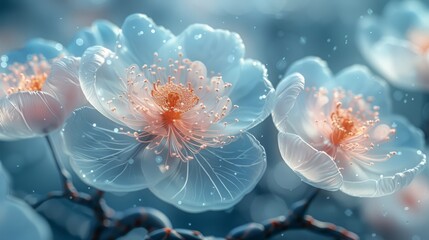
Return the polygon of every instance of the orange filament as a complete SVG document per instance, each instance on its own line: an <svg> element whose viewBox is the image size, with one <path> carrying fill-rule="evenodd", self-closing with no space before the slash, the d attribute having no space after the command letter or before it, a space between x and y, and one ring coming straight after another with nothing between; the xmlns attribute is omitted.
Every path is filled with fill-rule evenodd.
<svg viewBox="0 0 429 240"><path fill-rule="evenodd" d="M34 55L30 61L23 64L15 63L8 68L10 72L9 74L5 74L1 76L3 81L6 86L5 88L8 95L19 92L24 91L41 91L45 83L50 71L50 65L43 57L39 57Z"/></svg>

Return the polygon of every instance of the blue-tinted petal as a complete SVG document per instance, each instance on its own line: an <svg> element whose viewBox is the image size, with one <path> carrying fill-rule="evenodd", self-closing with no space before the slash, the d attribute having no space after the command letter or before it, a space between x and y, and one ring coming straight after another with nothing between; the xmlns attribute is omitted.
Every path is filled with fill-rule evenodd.
<svg viewBox="0 0 429 240"><path fill-rule="evenodd" d="M307 88L327 86L332 83L332 74L325 61L317 57L307 57L293 63L289 68L285 76L295 73L300 73L304 77L305 81L305 87Z"/></svg>
<svg viewBox="0 0 429 240"><path fill-rule="evenodd" d="M240 78L232 85L232 89L229 95L233 105L238 105L238 108L233 109L222 121L229 123L226 130L236 133L250 129L258 124L268 117L272 109L274 100L274 89L271 83L267 78L267 72L265 67L259 62L248 59L242 61L240 68Z"/></svg>
<svg viewBox="0 0 429 240"><path fill-rule="evenodd" d="M80 86L78 73L79 71L80 59L72 57L64 57L53 63L50 73L44 85L42 90L50 94L56 98L62 105L67 116L74 110L79 107L87 103L86 99L82 91Z"/></svg>
<svg viewBox="0 0 429 240"><path fill-rule="evenodd" d="M134 64L141 66L145 63L149 65L153 63L153 54L165 43L173 37L172 33L168 30L155 24L152 19L142 14L132 14L126 18L122 26L122 31L119 38L119 45L117 47L116 53L120 56L127 59Z"/></svg>
<svg viewBox="0 0 429 240"><path fill-rule="evenodd" d="M383 118L382 117L381 122L396 130L395 134L391 136L389 142L383 143L383 147L384 146L392 148L399 147L405 147L419 149L423 149L425 144L423 132L419 129L415 127L405 118L401 116L397 115L391 115Z"/></svg>
<svg viewBox="0 0 429 240"><path fill-rule="evenodd" d="M245 48L241 38L238 34L230 32L226 30L214 29L207 25L199 24L195 24L190 26L186 29L178 36L169 41L160 51L160 56L166 58L171 58L176 59L179 53L183 53L184 57L188 58L192 61L200 61L204 63L207 68L209 75L218 74L224 75L229 71L236 67L240 62L244 55ZM233 82L235 79L224 79L228 82Z"/></svg>
<svg viewBox="0 0 429 240"><path fill-rule="evenodd" d="M371 47L381 39L383 38L386 33L386 28L381 19L371 16L367 16L362 19L358 22L357 29L357 44L360 49L363 53L365 57L369 57L372 55L371 51Z"/></svg>
<svg viewBox="0 0 429 240"><path fill-rule="evenodd" d="M292 109L294 105L296 100L301 92L304 88L305 81L302 75L297 73L286 76L281 82L280 82L276 89L274 108L272 114L273 121L278 130L284 132L288 131L287 125L287 121L290 110Z"/></svg>
<svg viewBox="0 0 429 240"><path fill-rule="evenodd" d="M85 51L88 47L99 45L114 51L116 46L119 32L120 34L120 30L117 26L110 22L105 20L98 20L93 23L91 27L84 28L75 35L72 40L68 46L68 51L75 56L82 56Z"/></svg>
<svg viewBox="0 0 429 240"><path fill-rule="evenodd" d="M397 2L392 2L386 6L383 13L385 24L394 30L394 34L398 37L405 37L410 29L414 27L421 27L428 26L427 22L428 16L426 7L422 3L418 1L401 1Z"/></svg>
<svg viewBox="0 0 429 240"><path fill-rule="evenodd" d="M343 183L343 178L337 166L332 158L324 152L314 148L304 141L298 135L280 132L278 135L278 142L281 155L286 164L301 177L303 181L315 187L331 191L334 191L339 189Z"/></svg>
<svg viewBox="0 0 429 240"><path fill-rule="evenodd" d="M0 140L13 140L29 138L38 136L42 136L58 128L63 124L65 116L62 106L57 99L47 93L41 92L19 92L10 95L6 98L0 98Z"/></svg>
<svg viewBox="0 0 429 240"><path fill-rule="evenodd" d="M122 61L122 59L117 59L113 52L106 48L99 46L95 46L87 49L84 54L81 60L81 64L79 74L80 85L84 94L91 105L108 118L120 124L124 124L123 120L125 116L127 117L134 118L130 114L130 109L128 99L120 96L127 92L126 79L126 72L127 64Z"/></svg>
<svg viewBox="0 0 429 240"><path fill-rule="evenodd" d="M340 190L352 196L365 197L378 197L391 194L397 191L411 182L414 178L426 165L426 156L419 150L411 148L392 148L382 147L377 151L381 154L395 151L398 153L389 159L384 161L374 163L373 165L363 164L358 161L353 161L353 163L346 166L342 173L344 177L344 183Z"/></svg>
<svg viewBox="0 0 429 240"><path fill-rule="evenodd" d="M76 111L69 119L66 124L62 133L65 145L65 147L68 151L73 169L82 180L88 184L104 191L127 192L142 189L154 184L166 175L161 167L162 163L158 162L153 159L147 159L144 155L145 144L138 142L135 138L127 134L128 130L132 133L135 132L113 122L94 109L85 107Z"/></svg>
<svg viewBox="0 0 429 240"><path fill-rule="evenodd" d="M12 198L0 204L0 236L4 239L34 240L47 240L52 239L52 235L47 222L41 217L31 208L20 200Z"/></svg>
<svg viewBox="0 0 429 240"><path fill-rule="evenodd" d="M169 177L154 186L150 187L150 190L161 199L172 204L181 209L190 212L200 212L208 210L218 210L230 208L239 201L246 194L252 190L263 174L266 166L266 158L264 149L252 135L245 133L237 137L234 142L219 148L208 148L194 155L194 159L184 162L180 162L180 164Z"/></svg>
<svg viewBox="0 0 429 240"><path fill-rule="evenodd" d="M350 91L356 95L361 95L367 98L369 97L373 99L372 104L380 107L380 114L390 113L391 109L391 103L390 99L389 88L387 84L383 81L372 74L369 69L361 65L355 65L344 69L336 75L335 80L336 85L341 87L346 90Z"/></svg>
<svg viewBox="0 0 429 240"><path fill-rule="evenodd" d="M64 53L63 46L59 43L52 41L41 39L32 39L26 43L26 44L23 48L4 54L7 58L7 63L12 64L16 62L22 63L27 62L29 57L33 55L40 55L49 60L55 58Z"/></svg>

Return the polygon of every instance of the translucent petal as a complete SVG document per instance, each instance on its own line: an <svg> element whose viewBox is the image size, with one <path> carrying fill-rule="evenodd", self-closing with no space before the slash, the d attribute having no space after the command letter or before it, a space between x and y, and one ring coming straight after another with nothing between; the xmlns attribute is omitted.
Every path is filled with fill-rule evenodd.
<svg viewBox="0 0 429 240"><path fill-rule="evenodd" d="M106 48L98 46L87 48L87 50L82 57L79 75L80 82L82 90L88 101L100 112L111 120L123 125L125 124L123 119L132 119L136 118L134 122L139 123L139 122L144 123L144 119L140 119L141 115L136 116L132 115L132 106L129 106L129 102L126 96L122 96L127 92L126 79L126 69L129 65L116 57L111 51ZM135 128L137 129L141 126L141 124Z"/></svg>
<svg viewBox="0 0 429 240"><path fill-rule="evenodd" d="M52 235L47 222L41 217L31 208L22 201L17 199L11 198L12 199L0 203L0 235L5 239L35 240L47 240L52 239Z"/></svg>
<svg viewBox="0 0 429 240"><path fill-rule="evenodd" d="M219 148L208 148L194 155L194 159L186 162L182 162L170 176L154 186L150 187L150 190L161 199L172 204L181 209L190 212L200 212L208 210L216 210L227 209L240 201L242 197L253 189L265 171L266 161L265 150L252 135L245 133L237 137L234 142Z"/></svg>
<svg viewBox="0 0 429 240"><path fill-rule="evenodd" d="M0 204L5 200L7 195L8 195L9 191L9 183L10 183L8 174L5 170L1 163L0 164Z"/></svg>
<svg viewBox="0 0 429 240"><path fill-rule="evenodd" d="M117 124L111 121L92 108L85 107L77 110L67 122L62 133L65 145L65 147L68 151L73 169L82 180L88 184L104 191L125 192L133 191L145 188L156 183L168 174L162 169L163 163L160 161L154 161L144 156L144 150L147 144L138 142L132 135L127 134L128 130L132 134L134 131Z"/></svg>
<svg viewBox="0 0 429 240"><path fill-rule="evenodd" d="M50 94L59 100L62 105L67 116L74 110L79 107L87 103L86 99L80 87L79 79L78 74L79 69L80 59L71 57L65 57L55 62L52 66L51 71L44 85L42 90Z"/></svg>
<svg viewBox="0 0 429 240"><path fill-rule="evenodd" d="M57 57L64 52L63 46L59 43L52 41L47 40L38 38L31 40L27 42L23 48L4 54L8 57L6 63L11 64L18 62L22 63L27 61L29 56L34 55L40 55L49 60Z"/></svg>
<svg viewBox="0 0 429 240"><path fill-rule="evenodd" d="M43 135L61 126L64 120L64 112L60 103L53 97L47 93L41 92L20 92L9 95L9 97L0 99L0 140L14 140L34 137Z"/></svg>
<svg viewBox="0 0 429 240"><path fill-rule="evenodd" d="M238 133L252 128L262 122L266 118L268 117L272 109L274 100L274 89L271 83L267 78L266 68L260 63L256 61L245 59L241 64L240 76L237 82L233 84L232 89L229 95L233 105L237 105L239 107L232 110L222 121L228 123L226 131L233 133Z"/></svg>
<svg viewBox="0 0 429 240"><path fill-rule="evenodd" d="M173 37L172 33L168 30L155 24L152 19L142 14L132 14L126 18L122 26L122 31L120 35L119 45L117 47L116 53L122 58L127 59L134 64L141 66L145 63L149 65L153 63L153 54L165 43Z"/></svg>
<svg viewBox="0 0 429 240"><path fill-rule="evenodd" d="M297 73L286 76L281 82L280 82L276 89L276 92L274 108L272 112L273 121L278 130L283 132L287 132L287 123L288 115L291 109L294 105L296 100L301 92L304 88L305 81L302 75Z"/></svg>
<svg viewBox="0 0 429 240"><path fill-rule="evenodd" d="M371 49L372 46L384 37L385 34L388 34L385 26L381 19L374 17L370 16L366 16L359 21L357 27L357 44L363 54L365 58L370 58L372 54Z"/></svg>
<svg viewBox="0 0 429 240"><path fill-rule="evenodd" d="M424 149L425 142L424 141L424 135L421 129L415 127L404 117L397 115L390 115L390 116L382 118L381 121L396 130L395 134L390 137L390 140L381 145L389 148L402 147L412 148L419 149Z"/></svg>
<svg viewBox="0 0 429 240"><path fill-rule="evenodd" d="M214 29L207 25L199 24L194 24L185 29L180 35L166 43L167 44L160 49L160 56L164 58L170 58L177 59L178 53L183 53L184 57L194 61L201 61L206 65L209 75L217 74L219 73L224 75L240 64L240 62L244 55L245 48L241 38L238 34L227 31L226 30ZM224 81L233 83L234 79L224 79Z"/></svg>
<svg viewBox="0 0 429 240"><path fill-rule="evenodd" d="M117 40L120 30L117 26L108 21L104 20L98 20L93 23L91 27L85 28L78 32L73 38L68 47L69 52L75 56L82 56L85 51L88 47L99 45L111 50L115 50Z"/></svg>
<svg viewBox="0 0 429 240"><path fill-rule="evenodd" d="M339 190L343 183L343 178L337 166L332 158L324 152L317 150L302 140L302 138L294 134L280 132L278 136L278 142L281 155L286 164L300 176L302 180L315 187L331 191Z"/></svg>
<svg viewBox="0 0 429 240"><path fill-rule="evenodd" d="M317 57L307 57L293 63L289 68L285 76L295 73L300 73L304 77L305 81L305 87L307 88L327 86L332 83L332 74L325 61Z"/></svg>
<svg viewBox="0 0 429 240"><path fill-rule="evenodd" d="M364 197L378 197L391 194L397 191L410 183L419 172L423 169L426 164L426 157L420 150L409 148L395 148L391 149L387 148L383 148L379 151L387 152L396 151L398 155L392 156L389 160L374 163L374 165L362 164L361 162L354 160L353 163L345 167L342 173L344 177L344 183L341 188L341 191L353 196Z"/></svg>
<svg viewBox="0 0 429 240"><path fill-rule="evenodd" d="M373 106L379 106L380 108L379 112L382 114L389 113L391 110L391 103L390 99L389 88L387 84L383 81L372 74L369 69L364 66L360 65L355 65L346 68L336 75L335 82L344 89L352 92L356 95L361 95L366 98L370 97L374 100L372 102Z"/></svg>

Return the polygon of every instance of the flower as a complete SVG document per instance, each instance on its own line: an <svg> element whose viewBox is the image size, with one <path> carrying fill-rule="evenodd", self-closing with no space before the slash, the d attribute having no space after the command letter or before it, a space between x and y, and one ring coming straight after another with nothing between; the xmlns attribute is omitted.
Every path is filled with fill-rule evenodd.
<svg viewBox="0 0 429 240"><path fill-rule="evenodd" d="M280 132L278 138L280 151L284 160L305 182L316 187L332 191L339 190L349 195L363 197L376 197L390 194L410 183L415 176L426 164L426 156L422 152L424 144L422 132L414 127L404 118L391 114L391 105L386 84L375 77L363 66L352 66L341 71L337 76L333 77L325 62L318 58L308 57L293 64L287 72L288 76L278 86L276 92L277 99L273 112L273 121ZM294 105L290 108L290 96L298 96ZM301 79L301 85L292 84L295 77ZM287 94L295 91L293 95Z"/></svg>
<svg viewBox="0 0 429 240"><path fill-rule="evenodd" d="M28 42L24 48L1 56L0 95L0 140L15 140L42 136L57 128L63 124L65 117L71 113L76 107L81 105L84 98L77 81L77 77L74 76L79 63L77 59L66 57L58 60L64 53L61 44L40 39L36 39Z"/></svg>
<svg viewBox="0 0 429 240"><path fill-rule="evenodd" d="M404 188L394 195L373 199L369 199L363 202L362 207L363 218L372 226L377 230L384 239L420 239L420 237L427 236L428 232L427 225L425 224L429 219L428 215L429 211L429 186L427 177L422 174L417 177L410 185Z"/></svg>
<svg viewBox="0 0 429 240"><path fill-rule="evenodd" d="M8 239L37 240L46 240L52 238L48 223L41 217L30 207L20 200L10 196L8 196L9 188L9 177L0 163L0 231L2 238Z"/></svg>
<svg viewBox="0 0 429 240"><path fill-rule="evenodd" d="M426 21L429 16L429 12L426 7L419 2L415 1L400 1L388 3L381 17L368 16L361 19L358 25L357 36L357 42L361 52L368 62L384 76L388 80L397 87L408 89L418 89L429 90L429 64L427 56L429 45L429 26Z"/></svg>
<svg viewBox="0 0 429 240"><path fill-rule="evenodd" d="M229 208L239 201L245 194L251 191L263 174L266 164L265 150L253 136L246 131L263 121L270 113L273 101L274 89L267 79L265 66L254 60L244 59L244 46L239 35L225 30L215 30L206 25L192 25L176 37L164 28L156 25L145 15L135 14L128 17L122 26L115 52L101 46L89 47L82 57L79 73L80 82L85 95L94 108L83 108L75 112L64 128L63 137L70 156L73 169L87 184L106 191L126 192L148 188L161 199L189 212L196 212Z"/></svg>

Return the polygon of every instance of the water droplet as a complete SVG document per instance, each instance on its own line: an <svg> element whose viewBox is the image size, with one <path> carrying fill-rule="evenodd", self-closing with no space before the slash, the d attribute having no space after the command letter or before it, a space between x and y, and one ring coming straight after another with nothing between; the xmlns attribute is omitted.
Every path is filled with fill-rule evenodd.
<svg viewBox="0 0 429 240"><path fill-rule="evenodd" d="M96 123L93 123L92 126L95 127L97 126Z"/></svg>
<svg viewBox="0 0 429 240"><path fill-rule="evenodd" d="M227 59L227 60L229 63L233 63L235 59L235 56L233 55L229 55Z"/></svg>
<svg viewBox="0 0 429 240"><path fill-rule="evenodd" d="M155 29L151 29L151 33L155 34L153 33L155 33Z"/></svg>
<svg viewBox="0 0 429 240"><path fill-rule="evenodd" d="M145 33L142 31L140 31L136 34L139 36L143 35Z"/></svg>
<svg viewBox="0 0 429 240"><path fill-rule="evenodd" d="M114 132L116 133L120 130L118 128L114 128Z"/></svg>
<svg viewBox="0 0 429 240"><path fill-rule="evenodd" d="M134 160L133 159L129 159L128 162L131 166L134 162Z"/></svg>
<svg viewBox="0 0 429 240"><path fill-rule="evenodd" d="M163 158L161 156L157 156L155 159L156 163L160 164L161 162L162 164Z"/></svg>
<svg viewBox="0 0 429 240"><path fill-rule="evenodd" d="M82 46L84 42L83 39L79 38L77 38L75 42L77 46Z"/></svg>
<svg viewBox="0 0 429 240"><path fill-rule="evenodd" d="M370 7L367 11L368 15L372 15L373 13L373 11Z"/></svg>
<svg viewBox="0 0 429 240"><path fill-rule="evenodd" d="M202 38L202 34L196 34L195 36L194 34L194 39L197 40L201 39Z"/></svg>
<svg viewBox="0 0 429 240"><path fill-rule="evenodd" d="M178 203L180 206L182 203L182 201L179 200Z"/></svg>
<svg viewBox="0 0 429 240"><path fill-rule="evenodd" d="M304 45L305 43L306 45L306 37L302 37L304 36L300 37L300 44Z"/></svg>
<svg viewBox="0 0 429 240"><path fill-rule="evenodd" d="M267 96L265 95L261 95L260 97L259 95L259 100L263 100L266 99Z"/></svg>

